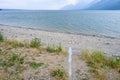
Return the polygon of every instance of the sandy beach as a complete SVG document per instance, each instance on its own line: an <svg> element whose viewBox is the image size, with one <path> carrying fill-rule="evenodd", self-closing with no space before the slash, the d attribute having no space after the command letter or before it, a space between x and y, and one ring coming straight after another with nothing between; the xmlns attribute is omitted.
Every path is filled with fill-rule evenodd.
<svg viewBox="0 0 120 80"><path fill-rule="evenodd" d="M75 54L80 54L82 49L97 50L105 51L104 52L105 54L119 56L120 54L120 39L116 38L102 36L88 35L81 34L81 35L72 34L64 33L53 32L38 30L34 29L30 29L18 27L4 25L0 25L0 30L6 39L16 39L19 41L29 41L33 38L37 37L37 38L41 39L42 43L42 47L46 47L49 44L54 45L58 45L59 43L63 44L61 45L67 49L69 48L67 47L72 47L73 51L72 60L72 65L71 70L72 68L72 73L71 80L116 80L114 79L119 80L120 78L118 71L119 73L119 67L118 69L106 68L102 68L101 70L101 65L98 69L94 67L90 67L88 64L88 62L82 59L81 55L77 55ZM52 77L50 73L52 69L54 69L60 67L60 66L63 67L63 68L67 74L68 76L68 65L69 67L68 60L68 55L65 55L61 54L57 55L56 53L50 53L46 51L42 51L36 48L32 48L28 47L29 48L23 47L11 47L9 46L13 44L5 45L5 43L4 41L0 43L0 49L2 54L1 55L4 61L4 57L9 56L5 54L3 58L3 54L5 53L9 53L7 54L13 55L10 53L15 53L19 55L20 56L25 56L24 58L24 62L22 65L22 66L24 69L24 71L18 74L21 74L20 77L26 80L59 80L54 77ZM43 66L40 67L36 69L32 69L29 65L29 64L31 61L44 63ZM8 69L8 73L6 74L10 75L11 72L16 72L15 69L16 69L15 64L13 69L13 67L9 67ZM1 66L0 69L0 79L4 79L4 70ZM100 73L95 76L94 74L97 72L95 72L89 71L92 70L92 69ZM13 75L10 80L12 80L12 77L16 77ZM103 77L104 79L100 78ZM99 78L96 77L99 76ZM8 58L9 59L10 55ZM20 67L19 70L21 69ZM67 80L69 79L64 79ZM104 72L105 70L105 74Z"/></svg>
<svg viewBox="0 0 120 80"><path fill-rule="evenodd" d="M0 32L2 32L6 38L14 38L20 40L30 40L35 37L40 38L42 42L44 47L45 46L49 44L52 44L53 45L61 43L63 47L68 48L68 47L72 47L73 51L73 53L78 54L80 53L82 49L96 50L100 50L104 52L105 54L109 54L116 55L116 56L120 55L120 39L116 38L102 36L88 35L78 34L80 35L66 33L52 32L40 30L32 29L25 28L19 27L10 26L4 25L0 25Z"/></svg>

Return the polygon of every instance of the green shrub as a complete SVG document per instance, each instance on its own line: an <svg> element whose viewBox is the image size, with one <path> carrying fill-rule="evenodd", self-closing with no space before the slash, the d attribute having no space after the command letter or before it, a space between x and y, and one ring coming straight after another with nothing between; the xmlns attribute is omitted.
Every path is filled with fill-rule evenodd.
<svg viewBox="0 0 120 80"><path fill-rule="evenodd" d="M35 38L31 40L30 45L31 47L38 48L41 44L41 40L37 39L39 38Z"/></svg>
<svg viewBox="0 0 120 80"><path fill-rule="evenodd" d="M35 69L36 69L43 65L45 63L39 63L33 62L29 62L29 66Z"/></svg>
<svg viewBox="0 0 120 80"><path fill-rule="evenodd" d="M4 38L1 32L0 33L0 41L3 41L4 39Z"/></svg>
<svg viewBox="0 0 120 80"><path fill-rule="evenodd" d="M55 69L50 72L50 74L51 76L56 78L56 80L67 80L67 76L63 68L61 67L59 67Z"/></svg>
<svg viewBox="0 0 120 80"><path fill-rule="evenodd" d="M48 45L47 47L47 51L50 52L57 52L58 53L62 51L62 47L60 43L59 45L56 46L52 45L54 46Z"/></svg>
<svg viewBox="0 0 120 80"><path fill-rule="evenodd" d="M105 57L103 52L99 51L93 51L91 55L91 59L92 58L94 62L100 63L105 61Z"/></svg>
<svg viewBox="0 0 120 80"><path fill-rule="evenodd" d="M112 68L120 68L120 57L115 57L117 58L113 58L109 59L109 62L107 62L107 65L111 67Z"/></svg>

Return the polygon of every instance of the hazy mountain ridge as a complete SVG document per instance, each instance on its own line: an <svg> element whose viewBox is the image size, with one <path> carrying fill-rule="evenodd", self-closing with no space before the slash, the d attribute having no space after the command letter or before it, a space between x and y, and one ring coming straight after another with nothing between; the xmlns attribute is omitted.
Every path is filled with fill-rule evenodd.
<svg viewBox="0 0 120 80"><path fill-rule="evenodd" d="M71 5L73 4L65 6L62 8L60 9L65 10L73 10L84 9L85 7L86 6L80 3L75 4L77 5Z"/></svg>
<svg viewBox="0 0 120 80"><path fill-rule="evenodd" d="M102 0L94 4L87 8L88 9L92 9L95 10L93 9L104 10L119 10L120 8L120 0Z"/></svg>
<svg viewBox="0 0 120 80"><path fill-rule="evenodd" d="M92 10L120 10L120 0L96 0L88 4L84 4L86 5L80 3L80 2L75 5L69 5L65 6L62 8L60 9L65 10L78 10L83 9L87 10L85 9Z"/></svg>

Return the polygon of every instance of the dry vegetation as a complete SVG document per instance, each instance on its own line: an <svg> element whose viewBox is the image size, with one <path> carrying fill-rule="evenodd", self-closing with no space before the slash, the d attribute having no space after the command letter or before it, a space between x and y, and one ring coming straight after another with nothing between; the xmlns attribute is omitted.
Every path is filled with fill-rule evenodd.
<svg viewBox="0 0 120 80"><path fill-rule="evenodd" d="M1 32L0 35L0 80L36 80L34 76L36 73L41 74L41 72L36 72L36 70L43 70L41 69L42 67L44 71L46 67L47 70L48 63L41 59L37 60L38 58L41 54L46 55L48 54L55 55L59 54L64 52L65 55L65 49L63 49L61 45L57 46L54 46L54 48L51 46L50 45L48 50L48 47L44 48L42 48L41 44L41 40L37 39L39 38L34 38L30 41L24 42L19 41L15 39L4 39L4 37ZM65 78L68 76L64 77L63 78L64 74L66 74L63 72L66 72L62 70L62 71L63 76L61 76L59 77L61 77L65 80ZM28 74L24 74L29 70L34 71ZM49 72L48 78L50 76L51 76ZM43 77L38 77L38 79L40 79ZM51 52L52 50L52 54ZM44 73L43 71L42 73ZM58 74L59 75L59 71ZM61 71L60 74L61 75ZM50 70L49 71L50 73Z"/></svg>
<svg viewBox="0 0 120 80"><path fill-rule="evenodd" d="M0 32L0 80L47 80L51 79L52 80L68 80L68 77L66 69L64 69L64 67L59 64L65 61L64 60L66 59L67 50L64 48L63 48L61 44L55 45L49 45L45 48L43 48L41 44L42 44L41 40L37 38L34 38L30 41L25 42L27 41L22 42L15 39L4 39L4 37ZM86 61L87 65L89 68L89 72L92 76L92 78L87 75L85 77L76 79L75 80L97 80L120 80L120 57L108 56L104 55L104 53L100 51L95 51L83 50L81 55L81 59ZM84 74L80 70L76 70L76 73L82 75L80 74ZM110 74L108 73L112 73L112 75ZM80 64L75 63L78 65ZM76 75L75 73L74 75Z"/></svg>
<svg viewBox="0 0 120 80"><path fill-rule="evenodd" d="M93 75L96 79L97 80L108 80L107 77L108 76L110 75L108 75L110 70L115 70L113 71L117 73L114 75L112 76L114 76L114 80L119 80L120 78L120 77L117 77L120 76L120 57L109 56L105 55L102 51L95 51L83 50L81 56L82 59L86 61L87 65L90 69L89 70ZM117 74L118 76L116 76Z"/></svg>

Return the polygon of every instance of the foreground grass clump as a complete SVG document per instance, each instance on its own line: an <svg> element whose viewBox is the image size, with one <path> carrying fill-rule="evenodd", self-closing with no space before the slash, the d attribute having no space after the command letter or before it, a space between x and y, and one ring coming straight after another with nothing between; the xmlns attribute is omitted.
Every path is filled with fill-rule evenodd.
<svg viewBox="0 0 120 80"><path fill-rule="evenodd" d="M13 53L10 54L5 52L6 53L2 53L0 57L0 67L3 71L3 73L1 75L0 80L18 80L22 78L20 76L21 74L24 69L24 57L21 57L20 55Z"/></svg>
<svg viewBox="0 0 120 80"><path fill-rule="evenodd" d="M51 71L50 75L53 77L55 77L56 80L68 80L67 74L66 73L63 68L59 66L59 67L56 68Z"/></svg>
<svg viewBox="0 0 120 80"><path fill-rule="evenodd" d="M25 46L24 43L23 43L20 41L14 39L10 40L5 39L7 40L3 41L8 45L10 45L15 48L18 47L24 47Z"/></svg>
<svg viewBox="0 0 120 80"><path fill-rule="evenodd" d="M85 60L86 60L87 65L91 68L90 71L91 72L95 75L94 76L100 80L106 80L106 72L107 68L115 69L119 71L120 69L120 57L107 56L105 55L104 54L102 51L95 51L83 50L81 56L82 59Z"/></svg>
<svg viewBox="0 0 120 80"><path fill-rule="evenodd" d="M51 53L52 52L57 52L58 53L62 51L62 47L60 43L59 45L56 46L52 45L54 46L48 45L46 50Z"/></svg>
<svg viewBox="0 0 120 80"><path fill-rule="evenodd" d="M40 40L37 38L33 38L30 43L30 46L34 48L39 48L41 44L41 40Z"/></svg>
<svg viewBox="0 0 120 80"><path fill-rule="evenodd" d="M0 62L0 66L5 67L5 66L8 67L14 66L16 63L19 64L23 64L24 62L24 57L22 57L19 55L14 53L11 55L7 55L3 57L5 58L2 58Z"/></svg>
<svg viewBox="0 0 120 80"><path fill-rule="evenodd" d="M45 64L43 63L31 62L29 62L29 66L35 69L39 68L41 66Z"/></svg>
<svg viewBox="0 0 120 80"><path fill-rule="evenodd" d="M3 41L4 39L4 38L1 32L0 33L0 41Z"/></svg>
<svg viewBox="0 0 120 80"><path fill-rule="evenodd" d="M109 56L103 55L105 54L101 51L93 51L85 50L87 51L82 51L82 53L81 58L87 61L88 65L91 66L98 68L100 66L100 67L104 67L104 66L116 69L120 68L120 57ZM98 67L97 66L98 64Z"/></svg>

